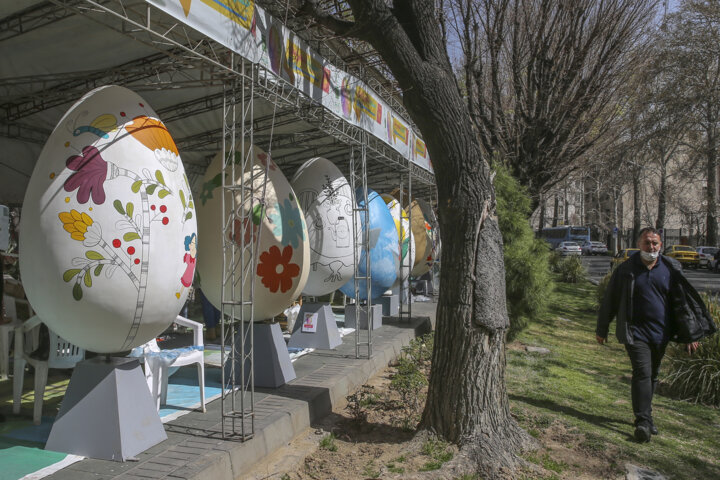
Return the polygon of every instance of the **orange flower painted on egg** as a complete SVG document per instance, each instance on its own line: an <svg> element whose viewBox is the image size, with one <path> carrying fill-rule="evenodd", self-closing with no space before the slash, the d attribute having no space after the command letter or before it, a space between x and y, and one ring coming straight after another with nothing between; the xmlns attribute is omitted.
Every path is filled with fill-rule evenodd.
<svg viewBox="0 0 720 480"><path fill-rule="evenodd" d="M277 246L273 245L268 251L262 253L259 258L260 262L257 266L257 274L261 277L262 283L270 292L275 293L279 290L284 293L291 289L293 282L293 278L298 276L300 272L299 265L290 262L294 251L290 245L285 246L282 252Z"/></svg>
<svg viewBox="0 0 720 480"><path fill-rule="evenodd" d="M83 212L79 212L76 210L72 209L68 212L61 212L57 215L63 224L63 228L68 232L73 240L81 241L85 246L90 247L94 246L102 241L102 231L98 223L93 221L90 216Z"/></svg>
<svg viewBox="0 0 720 480"><path fill-rule="evenodd" d="M160 163L170 171L176 171L179 159L179 152L175 143L166 127L160 120L144 116L139 116L134 118L132 122L125 125L125 129L137 140L153 152Z"/></svg>
<svg viewBox="0 0 720 480"><path fill-rule="evenodd" d="M85 240L85 234L89 226L90 226L94 223L91 217L89 217L86 213L82 213L73 209L69 212L61 212L57 215L63 224L63 228L69 233L71 234L71 238L75 240L81 241Z"/></svg>

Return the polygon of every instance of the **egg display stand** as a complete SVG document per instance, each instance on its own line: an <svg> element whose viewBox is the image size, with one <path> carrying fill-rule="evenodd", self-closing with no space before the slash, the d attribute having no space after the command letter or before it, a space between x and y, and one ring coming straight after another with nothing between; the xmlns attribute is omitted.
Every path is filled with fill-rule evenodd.
<svg viewBox="0 0 720 480"><path fill-rule="evenodd" d="M346 304L345 311L345 328L368 329L368 321L365 306L363 305L360 310L359 321L356 321L357 315L356 303ZM382 327L382 305L378 304L372 304L370 308L371 326L373 331ZM359 322L359 327L357 326Z"/></svg>
<svg viewBox="0 0 720 480"><path fill-rule="evenodd" d="M79 362L73 372L59 412L52 427L45 449L97 459L120 461L132 459L138 454L167 439L165 431L145 381L138 359L110 357L103 356Z"/></svg>
<svg viewBox="0 0 720 480"><path fill-rule="evenodd" d="M327 350L331 350L339 346L342 342L336 322L335 317L329 304L317 303L304 303L298 314L288 346L292 348L314 348ZM315 323L315 331L309 331L303 328L304 320L308 314L317 315Z"/></svg>
<svg viewBox="0 0 720 480"><path fill-rule="evenodd" d="M385 294L380 297L378 304L382 306L382 312L383 316L394 316L398 315L399 309L399 296L396 292L391 294Z"/></svg>
<svg viewBox="0 0 720 480"><path fill-rule="evenodd" d="M255 387L277 388L296 378L295 372L280 327L279 323L253 323L253 343L252 347L254 371L254 383ZM241 374L242 370L241 358L236 354L235 363L235 380L238 385L242 384ZM246 362L244 371L246 382L250 374L251 362ZM246 335L245 342L245 352L251 351L250 338ZM225 364L225 374L228 379L231 375L230 368L231 362ZM237 346L241 343L240 331L235 336Z"/></svg>

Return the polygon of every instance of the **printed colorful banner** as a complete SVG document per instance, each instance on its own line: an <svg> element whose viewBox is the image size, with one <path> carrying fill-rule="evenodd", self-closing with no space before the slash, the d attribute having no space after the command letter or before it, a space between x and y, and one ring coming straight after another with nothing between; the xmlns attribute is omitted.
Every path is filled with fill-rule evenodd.
<svg viewBox="0 0 720 480"><path fill-rule="evenodd" d="M339 117L383 140L403 156L424 169L432 172L430 158L424 143L400 116L396 114L381 98L359 79L337 68L315 52L312 48L259 6L252 0L145 0L150 4L234 51L251 62L258 63L290 83Z"/></svg>

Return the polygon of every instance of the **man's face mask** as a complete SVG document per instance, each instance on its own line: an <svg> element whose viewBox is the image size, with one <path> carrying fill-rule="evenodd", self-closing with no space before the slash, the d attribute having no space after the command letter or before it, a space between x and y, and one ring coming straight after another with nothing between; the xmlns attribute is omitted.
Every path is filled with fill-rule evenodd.
<svg viewBox="0 0 720 480"><path fill-rule="evenodd" d="M643 260L648 261L653 261L657 259L659 255L659 251L654 252L650 252L642 251L640 253Z"/></svg>

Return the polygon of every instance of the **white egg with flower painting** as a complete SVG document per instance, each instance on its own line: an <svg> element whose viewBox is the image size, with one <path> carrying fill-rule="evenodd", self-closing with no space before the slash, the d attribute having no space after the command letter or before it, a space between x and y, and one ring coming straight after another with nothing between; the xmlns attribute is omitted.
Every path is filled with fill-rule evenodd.
<svg viewBox="0 0 720 480"><path fill-rule="evenodd" d="M310 255L307 230L303 213L291 186L272 158L259 148L246 143L244 155L239 145L236 154L236 167L237 177L234 182L228 180L228 184L252 186L254 193L252 206L249 201L251 195L247 195L248 202L243 205L240 188L235 190L236 203L242 215L234 220L227 230L226 244L232 241L238 247L253 244L258 259L255 271L248 271L252 257L248 252L243 265L240 261L239 248L236 249L236 300L240 300L240 278L244 278L243 300L249 300L252 281L254 285L253 303L255 320L271 319L283 311L299 297L307 281L309 271ZM231 269L226 269L223 263L222 213L222 154L218 154L210 164L203 179L202 191L198 199L198 228L203 239L198 252L198 268L202 291L210 302L220 309L222 293L222 279L228 277ZM244 181L240 167L243 155L252 162L251 173L246 173ZM232 205L232 197L226 192L226 205ZM264 209L258 201L264 190ZM245 318L249 320L251 311L246 307Z"/></svg>
<svg viewBox="0 0 720 480"><path fill-rule="evenodd" d="M73 105L60 121L46 142L35 167L23 203L20 243L20 269L28 299L42 321L63 338L85 349L100 353L122 352L144 343L162 332L174 319L184 304L193 278L198 241L193 198L176 145L164 124L140 96L123 87L109 86L92 90Z"/></svg>

